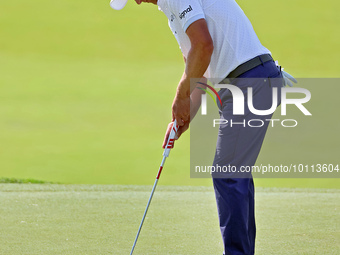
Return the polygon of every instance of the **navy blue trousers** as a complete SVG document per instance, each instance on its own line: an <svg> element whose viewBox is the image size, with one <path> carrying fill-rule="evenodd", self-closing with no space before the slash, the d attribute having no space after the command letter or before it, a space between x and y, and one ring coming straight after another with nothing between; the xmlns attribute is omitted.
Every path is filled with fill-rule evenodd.
<svg viewBox="0 0 340 255"><path fill-rule="evenodd" d="M240 123L248 121L252 119L263 120L264 124L262 127L252 127L239 124L233 125L220 125L218 136L214 161L213 166L232 166L238 170L246 166L250 167L254 165L261 148L269 122L264 120L272 118L272 114L261 116L256 115L249 111L247 104L247 88L251 86L253 89L253 104L255 109L262 110L270 109L272 105L272 87L282 88L282 79L269 79L272 78L282 78L281 72L272 60L252 69L237 78L257 78L255 79L236 79L231 83L240 88L244 94L245 98L245 115L233 115L233 98L231 92L227 89L222 89L218 92L222 100L223 106L220 110L220 117L230 121L231 119L236 122ZM229 255L249 255L254 254L256 233L254 201L254 185L251 173L241 176L238 174L228 173L218 174L212 174L221 232L224 244L224 254Z"/></svg>

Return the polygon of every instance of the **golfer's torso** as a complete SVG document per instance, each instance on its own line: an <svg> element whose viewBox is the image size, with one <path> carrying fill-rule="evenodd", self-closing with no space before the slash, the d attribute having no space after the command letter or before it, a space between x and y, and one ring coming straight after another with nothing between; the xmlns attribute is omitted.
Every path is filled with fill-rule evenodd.
<svg viewBox="0 0 340 255"><path fill-rule="evenodd" d="M180 46L182 53L186 58L191 46L189 38L185 32L188 26L198 19L204 18L207 22L208 28L214 43L214 50L210 64L204 77L222 79L225 77L238 66L258 55L270 53L260 42L250 22L241 9L234 0L158 0L158 4L160 8L165 14L169 21L169 26Z"/></svg>

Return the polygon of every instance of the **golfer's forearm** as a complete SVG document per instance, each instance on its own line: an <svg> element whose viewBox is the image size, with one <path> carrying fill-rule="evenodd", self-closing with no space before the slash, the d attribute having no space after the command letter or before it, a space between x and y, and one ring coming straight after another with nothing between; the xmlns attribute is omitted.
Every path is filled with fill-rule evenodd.
<svg viewBox="0 0 340 255"><path fill-rule="evenodd" d="M196 86L196 84L192 84L190 87L190 78L201 78L204 74L210 63L211 57L213 50L213 46L211 43L202 41L192 46L188 54L186 61L186 66L185 71L179 84L177 90L177 96L182 98L189 97L192 92Z"/></svg>
<svg viewBox="0 0 340 255"><path fill-rule="evenodd" d="M191 94L190 97L191 101L190 112L190 121L194 118L198 111L200 107L201 103L201 95L205 92L199 89L195 89Z"/></svg>

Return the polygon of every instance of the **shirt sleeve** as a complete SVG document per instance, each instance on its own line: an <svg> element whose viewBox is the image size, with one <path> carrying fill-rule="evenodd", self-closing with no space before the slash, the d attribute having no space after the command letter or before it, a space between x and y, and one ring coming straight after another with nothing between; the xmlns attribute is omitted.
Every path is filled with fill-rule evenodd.
<svg viewBox="0 0 340 255"><path fill-rule="evenodd" d="M171 12L175 15L182 27L184 31L185 33L187 29L193 22L194 22L200 19L204 19L205 17L201 4L202 3L198 0L168 0L169 8Z"/></svg>

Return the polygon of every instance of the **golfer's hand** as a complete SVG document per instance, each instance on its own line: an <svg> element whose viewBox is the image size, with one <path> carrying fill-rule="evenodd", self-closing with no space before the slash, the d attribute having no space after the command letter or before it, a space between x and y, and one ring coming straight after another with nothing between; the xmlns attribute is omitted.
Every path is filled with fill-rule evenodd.
<svg viewBox="0 0 340 255"><path fill-rule="evenodd" d="M188 130L189 126L189 123L191 122L187 121L183 126L180 126L176 134L176 140L179 139L182 134L187 130Z"/></svg>
<svg viewBox="0 0 340 255"><path fill-rule="evenodd" d="M164 138L162 147L164 150L167 144L167 142L169 138L169 136L171 132L174 122L170 122L168 125ZM177 138L176 136L175 138Z"/></svg>
<svg viewBox="0 0 340 255"><path fill-rule="evenodd" d="M181 97L178 95L176 95L172 105L172 114L173 120L176 120L178 125L180 126L184 126L185 124L190 122L190 96L186 97Z"/></svg>
<svg viewBox="0 0 340 255"><path fill-rule="evenodd" d="M168 125L167 132L166 130L165 136L163 142L162 148L165 149L165 148L167 144L168 139L172 129L174 122L170 122ZM176 140L178 140L181 135L189 128L189 122L186 122L183 126L179 127L179 128L176 134L175 139ZM173 149L173 146L172 147Z"/></svg>

